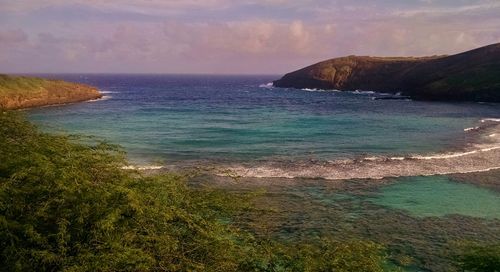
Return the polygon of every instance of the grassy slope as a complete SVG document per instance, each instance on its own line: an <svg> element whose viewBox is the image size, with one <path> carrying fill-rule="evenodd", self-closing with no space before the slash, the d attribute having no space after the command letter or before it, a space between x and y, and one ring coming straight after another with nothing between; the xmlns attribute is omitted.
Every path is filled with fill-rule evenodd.
<svg viewBox="0 0 500 272"><path fill-rule="evenodd" d="M67 82L59 80L49 80L40 78L19 76L0 75L0 108L7 109L15 109L56 104L76 102L99 98L103 96L96 89L88 85Z"/></svg>

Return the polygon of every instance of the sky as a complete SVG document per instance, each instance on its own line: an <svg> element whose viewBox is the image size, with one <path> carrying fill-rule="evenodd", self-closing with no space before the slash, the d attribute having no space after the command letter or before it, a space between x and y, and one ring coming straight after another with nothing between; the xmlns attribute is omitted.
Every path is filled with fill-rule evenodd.
<svg viewBox="0 0 500 272"><path fill-rule="evenodd" d="M500 0L304 0L298 1L276 0L0 0L0 73L182 73L225 74L282 74L326 59L349 55L394 56L415 56L453 54L500 41Z"/></svg>

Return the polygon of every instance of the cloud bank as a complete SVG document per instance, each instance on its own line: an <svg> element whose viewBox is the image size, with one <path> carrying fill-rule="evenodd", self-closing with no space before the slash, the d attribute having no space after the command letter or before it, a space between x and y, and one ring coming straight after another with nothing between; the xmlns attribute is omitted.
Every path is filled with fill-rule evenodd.
<svg viewBox="0 0 500 272"><path fill-rule="evenodd" d="M339 0L335 1L312 0L296 1L274 0L245 0L241 1L211 0L164 1L156 0L123 1L81 0L70 1L54 0L38 1L32 0L0 1L0 72L96 72L165 73L227 73L280 74L320 60L346 55L416 56L454 53L500 41L500 2L483 0L426 1L422 0L398 1Z"/></svg>

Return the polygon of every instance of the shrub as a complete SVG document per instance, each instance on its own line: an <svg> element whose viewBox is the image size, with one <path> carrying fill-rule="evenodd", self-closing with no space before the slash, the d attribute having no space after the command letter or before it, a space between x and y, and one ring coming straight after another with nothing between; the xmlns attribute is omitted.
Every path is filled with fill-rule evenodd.
<svg viewBox="0 0 500 272"><path fill-rule="evenodd" d="M0 113L0 267L8 271L331 271L379 271L383 260L379 246L369 242L341 242L324 241L316 245L287 245L272 241L263 241L229 223L233 215L244 211L248 207L243 196L207 189L195 189L188 186L184 177L176 174L166 174L154 176L143 176L138 172L122 169L126 164L124 153L116 146L96 141L86 144L76 139L62 135L52 135L41 132L21 116L13 113Z"/></svg>
<svg viewBox="0 0 500 272"><path fill-rule="evenodd" d="M475 244L471 243L468 243L457 246L460 252L456 257L458 265L463 271L490 272L500 271L500 244L487 245Z"/></svg>

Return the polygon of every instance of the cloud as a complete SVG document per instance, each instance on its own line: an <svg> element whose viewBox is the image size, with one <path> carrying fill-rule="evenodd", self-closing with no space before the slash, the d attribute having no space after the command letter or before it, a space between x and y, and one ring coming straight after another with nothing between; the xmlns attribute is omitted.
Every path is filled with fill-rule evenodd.
<svg viewBox="0 0 500 272"><path fill-rule="evenodd" d="M290 23L286 22L273 21L251 20L253 21L234 22L211 24L204 25L201 29L194 25L187 25L190 31L196 33L201 39L197 41L200 46L204 47L214 54L218 51L223 51L223 54L233 53L235 55L247 54L255 56L272 56L306 54L311 52L317 49L317 44L311 42L311 36L322 36L322 29L311 26L305 26L303 22L299 21L295 21Z"/></svg>
<svg viewBox="0 0 500 272"><path fill-rule="evenodd" d="M0 1L0 38L0 70L23 72L37 71L44 72L137 72L282 73L324 59L352 54L363 55L419 55L449 54L500 41L500 19L497 15L500 10L500 2L484 0L458 2L454 1L428 1L416 0L397 2L358 0L354 1L340 0L331 1L321 0L288 1L282 0L244 0L240 1L218 0L199 1L147 0L131 1L76 0L72 1L53 0L37 1L32 0ZM88 16L78 20L72 18L89 11L82 6L101 11L99 15ZM70 5L82 5L71 8L71 13L61 14L61 9L52 9ZM128 12L147 14L139 18L127 16ZM103 20L111 11L115 11L112 20ZM173 13L182 13L186 16L169 16ZM14 10L12 16L4 7ZM45 8L44 12L34 11Z"/></svg>
<svg viewBox="0 0 500 272"><path fill-rule="evenodd" d="M480 3L473 5L456 6L448 7L450 6L442 7L433 7L419 8L407 10L402 10L394 11L391 15L402 17L409 17L424 16L428 17L432 16L436 17L447 16L451 15L456 16L464 15L469 16L476 13L485 12L492 12L496 9L497 13L500 9L500 2L486 2L484 3Z"/></svg>
<svg viewBox="0 0 500 272"><path fill-rule="evenodd" d="M27 42L28 38L27 34L25 32L20 29L11 29L1 30L0 28L0 44L8 45L12 45Z"/></svg>
<svg viewBox="0 0 500 272"><path fill-rule="evenodd" d="M27 12L40 9L47 8L71 6L79 6L93 8L106 11L126 11L147 14L159 14L186 11L191 11L196 10L201 11L209 9L223 9L237 5L244 5L255 4L268 6L281 5L290 2L285 0L246 0L235 2L228 0L138 0L74 0L70 1L62 0L5 0L0 3L1 10L12 12Z"/></svg>
<svg viewBox="0 0 500 272"><path fill-rule="evenodd" d="M29 43L28 36L23 30L19 29L0 29L0 59L1 63L9 67L10 64L9 59L11 56L15 55L19 52L19 48L26 47Z"/></svg>

